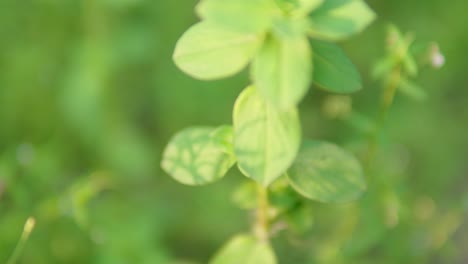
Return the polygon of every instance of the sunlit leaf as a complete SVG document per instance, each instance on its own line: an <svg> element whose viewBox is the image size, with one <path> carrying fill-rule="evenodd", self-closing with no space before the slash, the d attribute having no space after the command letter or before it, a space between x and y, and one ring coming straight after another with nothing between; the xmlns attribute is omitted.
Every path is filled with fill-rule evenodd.
<svg viewBox="0 0 468 264"><path fill-rule="evenodd" d="M217 130L213 128L188 128L177 134L172 138L165 150L162 163L162 167L168 174L181 183L189 185L201 185L213 182L222 178L235 162L234 157L225 151L225 146L213 137L213 132Z"/></svg>
<svg viewBox="0 0 468 264"><path fill-rule="evenodd" d="M363 0L327 0L317 9L310 14L310 35L316 38L328 40L340 40L362 31L376 18L375 14Z"/></svg>
<svg viewBox="0 0 468 264"><path fill-rule="evenodd" d="M234 109L234 148L239 167L245 174L263 185L267 185L284 173L291 164L296 156L300 143L300 124L297 111L295 108L288 111L280 112L265 102L253 86L244 90L237 100Z"/></svg>
<svg viewBox="0 0 468 264"><path fill-rule="evenodd" d="M333 44L320 41L313 41L312 44L314 55L314 82L320 87L328 91L338 93L351 93L360 90L362 86L360 75L353 63L348 58L344 52L337 46Z"/></svg>
<svg viewBox="0 0 468 264"><path fill-rule="evenodd" d="M310 47L307 38L303 37L291 37L277 38L272 36L268 38L263 46L255 58L252 67L252 76L260 94L273 105L281 110L287 110L297 105L306 93L312 80L312 68Z"/></svg>
<svg viewBox="0 0 468 264"><path fill-rule="evenodd" d="M238 31L229 30L207 22L201 22L196 24L186 31L177 43L173 57L176 64L182 71L195 78L207 80L216 79L230 76L235 74L242 70L250 61L261 44L262 38L260 35L251 33L242 33Z"/></svg>
<svg viewBox="0 0 468 264"><path fill-rule="evenodd" d="M233 155L234 152L233 147L233 127L231 126L226 125L218 128L211 134L212 138L215 143L223 147L223 151L228 154Z"/></svg>
<svg viewBox="0 0 468 264"><path fill-rule="evenodd" d="M305 16L313 10L317 8L322 4L324 0L276 0L276 2L281 9L290 16L296 17L300 17Z"/></svg>
<svg viewBox="0 0 468 264"><path fill-rule="evenodd" d="M305 15L318 8L325 0L298 0L300 8L299 6L299 8L298 13L303 14Z"/></svg>
<svg viewBox="0 0 468 264"><path fill-rule="evenodd" d="M271 25L273 18L279 11L273 0L203 0L197 5L196 10L199 16L203 19L220 25L225 28L247 32L265 32Z"/></svg>
<svg viewBox="0 0 468 264"><path fill-rule="evenodd" d="M277 262L276 257L271 247L268 242L261 241L257 240L254 236L250 235L239 235L231 239L226 245L224 245L221 249L214 257L209 263L212 264L276 264Z"/></svg>
<svg viewBox="0 0 468 264"><path fill-rule="evenodd" d="M366 185L362 169L358 160L351 154L337 146L330 143L311 140L304 142L295 161L288 172L290 183L294 189L307 198L324 202L348 202L356 199L366 190Z"/></svg>

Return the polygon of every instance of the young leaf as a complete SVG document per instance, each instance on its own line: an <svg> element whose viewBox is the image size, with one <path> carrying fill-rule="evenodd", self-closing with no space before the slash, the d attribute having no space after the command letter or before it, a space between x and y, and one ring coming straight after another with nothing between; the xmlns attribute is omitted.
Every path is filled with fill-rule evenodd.
<svg viewBox="0 0 468 264"><path fill-rule="evenodd" d="M416 62L412 54L408 50L405 57L403 61L403 68L408 75L413 77L417 75L418 73L418 67Z"/></svg>
<svg viewBox="0 0 468 264"><path fill-rule="evenodd" d="M309 230L313 225L314 220L313 217L313 212L311 206L307 204L301 204L289 212L285 216L285 220L290 230L297 234L303 234Z"/></svg>
<svg viewBox="0 0 468 264"><path fill-rule="evenodd" d="M201 22L196 24L186 31L177 43L174 53L173 58L177 66L183 71L194 78L208 80L217 79L234 75L246 67L260 46L263 38L257 34L235 31L220 27L212 23L205 22Z"/></svg>
<svg viewBox="0 0 468 264"><path fill-rule="evenodd" d="M162 163L162 167L168 174L181 183L189 185L202 185L210 183L222 178L235 162L235 157L225 152L225 146L219 142L220 141L213 137L213 131L216 131L215 128L209 128L201 127L199 128L192 128L186 129L180 132L173 137L164 151Z"/></svg>
<svg viewBox="0 0 468 264"><path fill-rule="evenodd" d="M234 109L234 149L239 168L249 177L266 186L284 173L291 164L296 156L300 143L301 136L300 129L300 123L297 111L294 107L287 111L281 112L264 101L253 86L245 89L241 94L237 100Z"/></svg>
<svg viewBox="0 0 468 264"><path fill-rule="evenodd" d="M319 41L312 41L312 45L314 53L314 82L320 87L328 91L338 93L348 93L355 92L361 89L362 85L360 75L353 63L348 58L342 50L337 46L330 43Z"/></svg>
<svg viewBox="0 0 468 264"><path fill-rule="evenodd" d="M383 79L387 76L391 74L392 70L397 66L398 66L399 62L398 58L390 55L383 58L378 61L377 62L374 66L372 70L372 77L375 79Z"/></svg>
<svg viewBox="0 0 468 264"><path fill-rule="evenodd" d="M399 85L399 90L406 95L416 100L421 101L425 100L428 96L425 90L416 84L405 78L402 78Z"/></svg>
<svg viewBox="0 0 468 264"><path fill-rule="evenodd" d="M257 200L257 192L258 194L257 187L258 189L257 185L258 184L253 181L249 181L243 183L233 191L232 200L239 208L247 210L255 209L258 205Z"/></svg>
<svg viewBox="0 0 468 264"><path fill-rule="evenodd" d="M238 263L247 264L276 264L277 262L276 257L269 243L257 240L254 236L248 235L238 235L230 240L214 257L209 263L212 264L240 264Z"/></svg>
<svg viewBox="0 0 468 264"><path fill-rule="evenodd" d="M245 32L249 32L262 33L268 30L274 17L279 11L273 0L202 0L196 7L197 14L203 19L217 24L227 29Z"/></svg>
<svg viewBox="0 0 468 264"><path fill-rule="evenodd" d="M348 202L357 199L363 192L366 188L363 172L358 160L351 154L337 146L331 143L316 141L306 141L302 146L295 161L289 170L288 174L291 186L298 192L309 199L316 200L323 202Z"/></svg>
<svg viewBox="0 0 468 264"><path fill-rule="evenodd" d="M252 67L252 76L259 92L269 102L282 111L290 109L296 106L306 93L312 80L312 68L310 47L307 38L301 36L278 38L273 36L267 39L255 58Z"/></svg>
<svg viewBox="0 0 468 264"><path fill-rule="evenodd" d="M305 16L313 10L317 8L322 4L324 0L276 0L276 2L281 9L287 14L293 17L301 17Z"/></svg>
<svg viewBox="0 0 468 264"><path fill-rule="evenodd" d="M360 32L370 24L375 18L375 14L363 0L327 0L317 9L310 14L310 33L312 37L327 40L334 40L334 41L343 39Z"/></svg>

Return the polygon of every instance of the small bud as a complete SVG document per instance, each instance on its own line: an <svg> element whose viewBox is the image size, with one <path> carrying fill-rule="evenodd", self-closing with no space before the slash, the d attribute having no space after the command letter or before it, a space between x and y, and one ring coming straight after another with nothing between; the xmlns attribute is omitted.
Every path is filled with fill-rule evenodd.
<svg viewBox="0 0 468 264"><path fill-rule="evenodd" d="M351 97L344 95L334 95L332 96L328 96L324 101L322 106L322 110L326 116L327 117L331 119L335 119L346 118L352 111L352 101Z"/></svg>
<svg viewBox="0 0 468 264"><path fill-rule="evenodd" d="M430 53L430 57L431 65L436 69L440 69L445 63L445 57L440 51L438 44L434 43L431 48Z"/></svg>
<svg viewBox="0 0 468 264"><path fill-rule="evenodd" d="M35 219L33 217L29 217L26 222L24 228L24 233L28 235L31 233L35 226Z"/></svg>

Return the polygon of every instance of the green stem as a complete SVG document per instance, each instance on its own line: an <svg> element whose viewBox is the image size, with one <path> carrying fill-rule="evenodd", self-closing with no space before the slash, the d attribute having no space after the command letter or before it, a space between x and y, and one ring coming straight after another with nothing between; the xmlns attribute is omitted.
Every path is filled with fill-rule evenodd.
<svg viewBox="0 0 468 264"><path fill-rule="evenodd" d="M35 219L31 217L27 219L27 220L24 227L23 232L19 241L17 245L7 263L8 264L15 264L18 260L19 256L20 256L29 237L35 225Z"/></svg>
<svg viewBox="0 0 468 264"><path fill-rule="evenodd" d="M254 229L255 234L259 240L267 241L269 236L269 218L268 214L269 208L268 191L266 187L265 187L258 183L257 188L257 204L256 221Z"/></svg>
<svg viewBox="0 0 468 264"><path fill-rule="evenodd" d="M393 103L396 92L401 80L401 66L399 65L394 68L390 74L389 80L383 90L382 103L381 101L379 116L374 130L369 139L368 146L368 151L366 159L367 169L371 168L373 161L374 161L378 146L378 139L383 128L384 128L388 112Z"/></svg>

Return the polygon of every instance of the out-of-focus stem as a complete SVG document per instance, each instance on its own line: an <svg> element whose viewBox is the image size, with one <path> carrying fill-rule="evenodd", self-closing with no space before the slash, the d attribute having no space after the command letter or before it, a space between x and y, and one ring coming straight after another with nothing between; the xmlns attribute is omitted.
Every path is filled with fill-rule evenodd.
<svg viewBox="0 0 468 264"><path fill-rule="evenodd" d="M19 241L17 245L7 263L8 264L14 264L18 261L19 257L20 256L29 237L35 226L35 220L33 217L29 217L26 222L24 226L23 232Z"/></svg>
<svg viewBox="0 0 468 264"><path fill-rule="evenodd" d="M269 218L268 213L269 209L268 192L267 187L262 186L261 184L257 184L257 203L256 220L254 228L254 232L258 239L263 241L267 241L269 236Z"/></svg>
<svg viewBox="0 0 468 264"><path fill-rule="evenodd" d="M388 112L393 103L396 92L401 80L401 67L402 66L398 65L391 71L388 82L384 88L383 93L382 99L380 107L379 116L374 130L369 139L368 146L368 150L366 159L367 169L371 166L374 160L378 145L378 139L381 132L385 124Z"/></svg>

